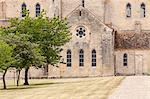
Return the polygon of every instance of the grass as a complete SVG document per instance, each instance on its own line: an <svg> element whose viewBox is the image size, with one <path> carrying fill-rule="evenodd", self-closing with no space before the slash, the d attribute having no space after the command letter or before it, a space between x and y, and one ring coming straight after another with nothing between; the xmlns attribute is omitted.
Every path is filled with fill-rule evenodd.
<svg viewBox="0 0 150 99"><path fill-rule="evenodd" d="M124 78L125 77L102 77L100 78L84 78L58 79L50 79L34 80L30 80L30 86L24 86L22 85L18 87L14 86L14 82L10 80L11 81L7 81L7 85L8 89L6 90L2 90L3 86L2 85L2 81L0 81L0 99L107 99L108 95L110 95L114 90L121 82ZM23 83L23 81L20 82Z"/></svg>

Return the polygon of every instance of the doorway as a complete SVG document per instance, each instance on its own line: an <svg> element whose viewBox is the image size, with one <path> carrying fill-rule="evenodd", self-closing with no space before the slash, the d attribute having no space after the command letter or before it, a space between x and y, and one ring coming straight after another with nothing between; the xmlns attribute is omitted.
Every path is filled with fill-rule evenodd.
<svg viewBox="0 0 150 99"><path fill-rule="evenodd" d="M135 55L135 74L138 75L142 75L143 73L143 56L141 55Z"/></svg>

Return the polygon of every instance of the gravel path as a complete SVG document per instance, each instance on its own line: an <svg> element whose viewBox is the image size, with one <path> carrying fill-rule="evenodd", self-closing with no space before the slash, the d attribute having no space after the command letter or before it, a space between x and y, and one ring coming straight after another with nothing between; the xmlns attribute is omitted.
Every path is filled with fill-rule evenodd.
<svg viewBox="0 0 150 99"><path fill-rule="evenodd" d="M150 77L148 76L136 76L132 77L126 77L122 83L116 90L108 99L150 99Z"/></svg>

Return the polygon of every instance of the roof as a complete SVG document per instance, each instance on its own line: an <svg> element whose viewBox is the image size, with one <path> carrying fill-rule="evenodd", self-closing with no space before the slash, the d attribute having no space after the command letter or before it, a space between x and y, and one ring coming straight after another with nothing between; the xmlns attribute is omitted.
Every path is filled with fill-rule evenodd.
<svg viewBox="0 0 150 99"><path fill-rule="evenodd" d="M146 32L136 33L132 31L130 32L116 33L115 36L115 49L149 49L150 47L150 32Z"/></svg>

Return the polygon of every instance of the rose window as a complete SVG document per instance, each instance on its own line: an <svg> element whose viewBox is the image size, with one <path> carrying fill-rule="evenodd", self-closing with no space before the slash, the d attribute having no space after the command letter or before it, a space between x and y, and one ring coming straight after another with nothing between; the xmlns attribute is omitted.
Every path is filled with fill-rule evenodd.
<svg viewBox="0 0 150 99"><path fill-rule="evenodd" d="M85 27L78 27L76 30L76 36L80 37L81 38L86 35L85 32L86 32Z"/></svg>

